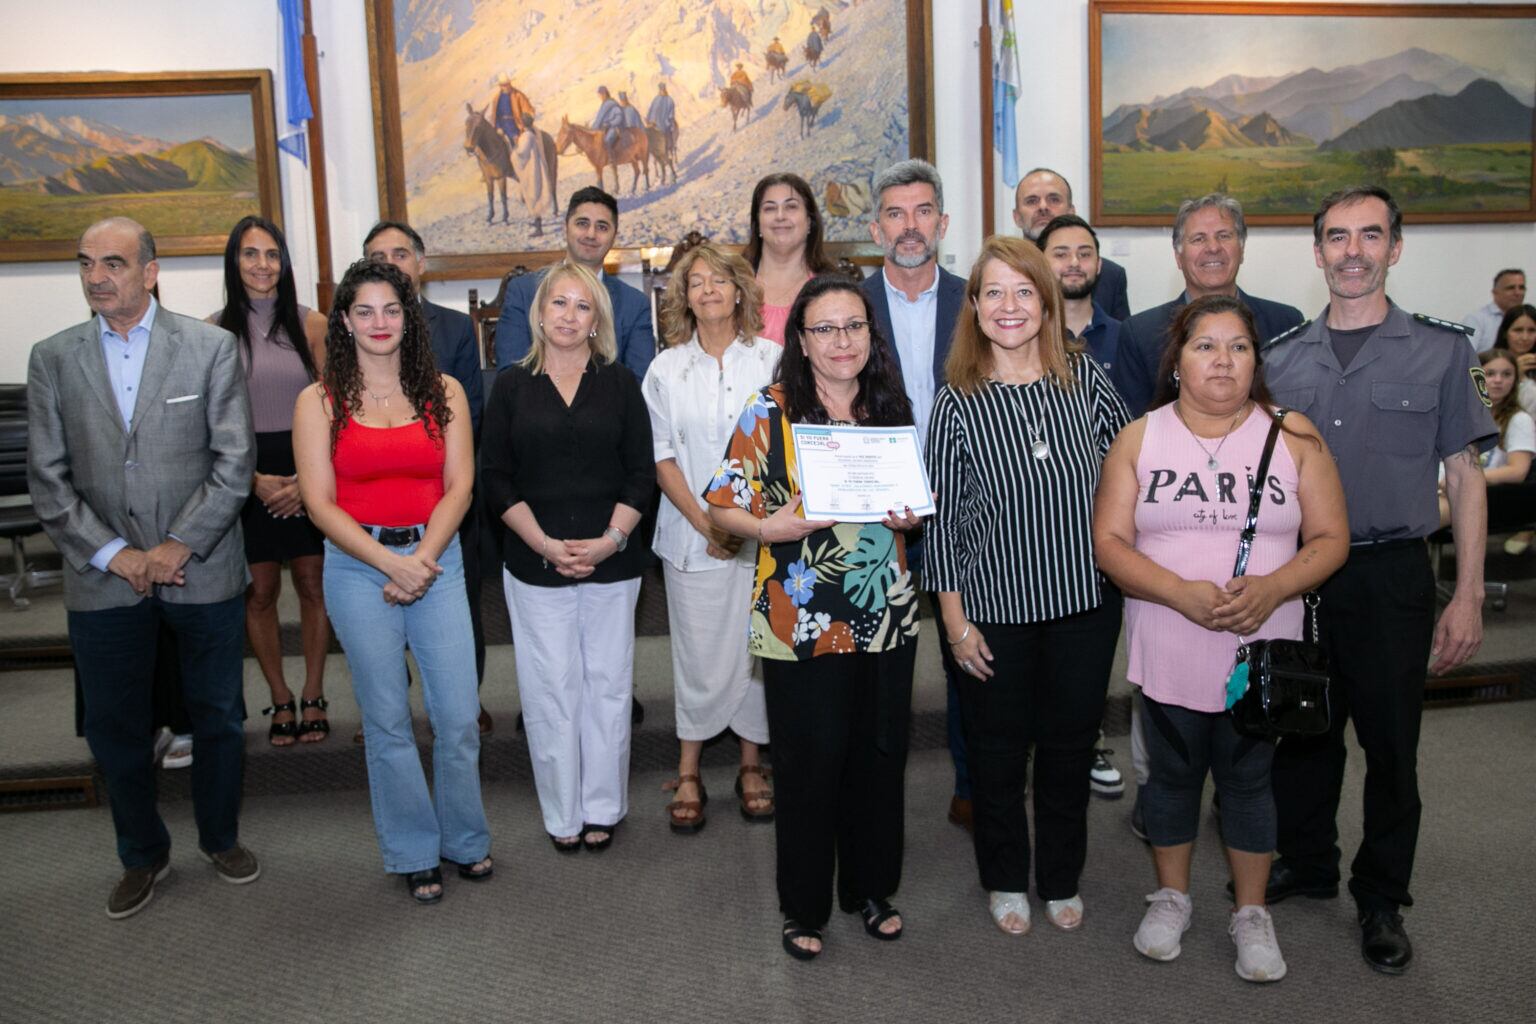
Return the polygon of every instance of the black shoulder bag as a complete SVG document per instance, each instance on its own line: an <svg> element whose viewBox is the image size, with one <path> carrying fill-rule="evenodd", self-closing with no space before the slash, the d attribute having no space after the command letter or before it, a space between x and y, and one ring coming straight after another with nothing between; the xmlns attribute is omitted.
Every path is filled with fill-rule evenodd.
<svg viewBox="0 0 1536 1024"><path fill-rule="evenodd" d="M1330 723L1328 660L1319 643L1316 610L1319 596L1313 591L1305 596L1311 641L1278 639L1246 641L1238 647L1235 667L1228 683L1228 709L1238 733L1268 739L1314 736L1328 732ZM1275 412L1250 492L1250 502L1233 572L1234 577L1245 575L1271 459L1286 409Z"/></svg>

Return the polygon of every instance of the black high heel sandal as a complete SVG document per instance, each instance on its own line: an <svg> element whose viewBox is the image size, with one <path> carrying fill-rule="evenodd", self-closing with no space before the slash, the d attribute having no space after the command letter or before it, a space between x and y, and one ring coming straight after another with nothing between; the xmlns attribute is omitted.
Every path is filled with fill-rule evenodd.
<svg viewBox="0 0 1536 1024"><path fill-rule="evenodd" d="M412 899L421 904L433 904L442 900L442 874L440 868L433 868L409 873L404 876L405 884ZM427 891L432 886L437 886L439 890L435 893Z"/></svg>
<svg viewBox="0 0 1536 1024"><path fill-rule="evenodd" d="M798 945L795 940L800 939L813 939L824 944L823 935L821 929L807 927L792 918L786 918L783 923L782 932L782 944L785 952L797 960L808 961L815 959L821 953L822 949L811 949Z"/></svg>
<svg viewBox="0 0 1536 1024"><path fill-rule="evenodd" d="M272 742L279 738L287 738L296 742L299 731L299 723L295 720L284 722L278 722L274 720L269 729L269 743L274 746L283 747L294 745L293 743L280 743ZM273 716L277 714L286 712L294 715L297 720L298 713L295 701L291 697L288 701L268 707L261 712L263 716Z"/></svg>
<svg viewBox="0 0 1536 1024"><path fill-rule="evenodd" d="M300 720L297 724L297 737L303 743L305 736L314 733L321 733L321 739L307 742L320 742L330 733L330 724L327 717L312 720ZM328 707L328 701L323 697L312 699L302 699L299 704L300 708L299 717L302 719L302 711L313 708L324 712Z"/></svg>

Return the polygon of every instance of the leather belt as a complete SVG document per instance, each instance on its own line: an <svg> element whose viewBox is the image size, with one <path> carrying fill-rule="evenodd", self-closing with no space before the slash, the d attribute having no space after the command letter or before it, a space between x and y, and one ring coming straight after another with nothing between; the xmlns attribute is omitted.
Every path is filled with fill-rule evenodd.
<svg viewBox="0 0 1536 1024"><path fill-rule="evenodd" d="M417 526L405 527L383 527L360 524L362 528L382 544L389 547L396 547L405 546L420 541L422 534L421 528Z"/></svg>

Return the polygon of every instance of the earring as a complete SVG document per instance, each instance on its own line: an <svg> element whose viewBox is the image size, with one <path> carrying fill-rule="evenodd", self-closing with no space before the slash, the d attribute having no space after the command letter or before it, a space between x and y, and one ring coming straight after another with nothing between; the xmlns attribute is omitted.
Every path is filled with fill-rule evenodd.
<svg viewBox="0 0 1536 1024"><path fill-rule="evenodd" d="M1177 389L1180 385L1181 378L1178 371L1174 370L1171 375L1173 386Z"/></svg>
<svg viewBox="0 0 1536 1024"><path fill-rule="evenodd" d="M596 331L594 330L589 333L589 339L595 339L596 335Z"/></svg>

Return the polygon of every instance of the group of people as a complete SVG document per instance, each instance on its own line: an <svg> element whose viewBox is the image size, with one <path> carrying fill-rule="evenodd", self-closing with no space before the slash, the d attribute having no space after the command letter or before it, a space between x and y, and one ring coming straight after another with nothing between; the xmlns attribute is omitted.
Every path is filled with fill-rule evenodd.
<svg viewBox="0 0 1536 1024"><path fill-rule="evenodd" d="M170 838L155 809L146 693L159 621L181 639L200 848L230 882L254 881L260 867L239 842L241 621L272 690L272 743L324 740L327 620L344 648L362 716L373 815L385 867L423 904L443 898L442 864L477 883L495 871L476 762L482 729L475 502L498 527L519 692L544 830L560 854L608 850L627 815L636 597L653 554L663 562L680 756L665 815L671 831L692 836L707 826L701 745L727 729L738 736L737 808L746 821L774 823L782 949L801 961L819 956L833 897L877 941L900 939L904 772L920 608L932 609L946 675L956 787L950 815L969 827L991 921L1013 936L1031 929L1030 877L1048 923L1067 931L1084 925L1088 806L1113 655L1123 620L1135 700L1136 826L1153 847L1157 885L1133 942L1145 957L1173 960L1191 920L1190 857L1205 776L1215 776L1235 896L1228 921L1242 978L1274 982L1286 973L1268 906L1291 895L1336 896L1340 874L1335 820L1349 719L1367 753L1365 838L1350 871L1367 962L1395 974L1412 958L1403 923L1419 817L1415 757L1426 662L1439 673L1467 659L1480 643L1485 484L1478 457L1500 438L1474 355L1457 327L1405 312L1386 299L1385 277L1402 250L1401 216L1389 193L1370 185L1328 195L1314 216L1314 251L1331 299L1317 320L1236 289L1247 229L1237 200L1212 194L1182 204L1171 237L1186 289L1168 304L1122 319L1126 276L1109 271L1061 176L1041 168L1021 181L1015 217L1026 237L989 237L964 279L938 266L948 220L938 171L911 159L880 172L870 232L883 264L860 281L829 260L811 186L790 172L757 183L744 252L705 242L676 260L660 307L660 354L645 297L601 269L618 231L618 204L600 188L578 190L567 205L565 259L509 282L496 333L496 384L484 397L467 318L422 301L425 244L407 224L375 225L324 318L299 306L281 230L250 217L230 233L224 309L204 324L158 308L154 240L139 224L113 217L82 235L78 265L95 319L36 345L29 365L32 499L73 572L64 595L85 699L87 737L108 782L124 873L107 903L113 918L142 910L169 865ZM790 424L917 428L937 513L894 507L874 524L805 518ZM1227 680L1241 642L1302 635L1304 594L1318 594L1317 622L1333 668L1333 724L1326 737L1281 744L1238 735L1225 713ZM277 656L273 601L285 560L302 599L307 678L296 705ZM1456 592L1438 621L1424 538L1436 528L1439 465L1458 550ZM405 649L414 652L434 740L430 791L412 733ZM1246 574L1231 567L1251 493L1261 510ZM1274 451L1264 480L1250 479L1267 445ZM1032 763L1033 836L1024 803Z"/></svg>

